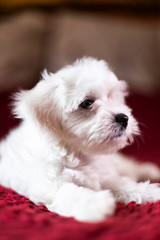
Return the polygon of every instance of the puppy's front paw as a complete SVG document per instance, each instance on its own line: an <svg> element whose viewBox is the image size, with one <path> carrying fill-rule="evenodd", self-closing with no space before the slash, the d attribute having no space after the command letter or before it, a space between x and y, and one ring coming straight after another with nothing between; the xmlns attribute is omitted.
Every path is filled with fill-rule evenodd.
<svg viewBox="0 0 160 240"><path fill-rule="evenodd" d="M80 213L79 211L78 218L80 220L82 220L94 222L103 220L110 216L114 213L115 207L115 200L112 195L110 191L106 190L105 191L95 192L93 192L92 196L91 194L87 200L86 198L86 203L81 204L82 210Z"/></svg>
<svg viewBox="0 0 160 240"><path fill-rule="evenodd" d="M74 217L78 220L82 221L86 221L93 222L100 221L113 214L114 212L115 206L115 202L114 198L109 190L102 191L96 192L87 188L79 187L73 184L65 184L65 185L61 187L61 188L56 195L53 204L49 205L48 209L61 215L66 216Z"/></svg>
<svg viewBox="0 0 160 240"><path fill-rule="evenodd" d="M150 182L148 181L144 182L142 182L135 185L134 187L132 186L125 191L119 192L116 197L116 200L120 202L128 203L132 201L136 201L135 202L140 204L141 203L152 202L156 202L154 201L160 200L160 188L159 184L155 183L156 184L150 184Z"/></svg>

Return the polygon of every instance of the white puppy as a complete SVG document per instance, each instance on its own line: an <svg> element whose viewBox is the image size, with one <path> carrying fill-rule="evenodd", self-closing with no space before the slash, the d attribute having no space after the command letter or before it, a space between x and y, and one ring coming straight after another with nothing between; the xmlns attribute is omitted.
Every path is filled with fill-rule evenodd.
<svg viewBox="0 0 160 240"><path fill-rule="evenodd" d="M139 132L136 120L132 117L131 110L125 105L126 85L125 81L119 81L104 61L99 61L92 58L84 58L66 67L54 74L49 74L44 70L43 78L33 89L26 91L22 91L16 95L16 100L14 110L14 114L19 118L23 119L22 123L15 129L1 142L0 149L0 183L5 186L12 188L21 194L25 195L35 203L45 205L50 210L64 216L72 216L79 220L88 221L99 221L114 213L115 206L115 202L119 201L127 203L134 200L138 203L153 202L160 198L160 189L157 184L150 184L149 181L141 183L136 183L141 178L160 178L160 172L158 168L151 164L145 164L141 165L115 152L133 141L133 136Z"/></svg>

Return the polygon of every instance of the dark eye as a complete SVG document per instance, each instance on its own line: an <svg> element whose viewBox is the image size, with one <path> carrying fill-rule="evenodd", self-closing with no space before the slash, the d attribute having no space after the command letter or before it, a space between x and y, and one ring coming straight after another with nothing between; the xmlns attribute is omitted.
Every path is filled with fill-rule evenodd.
<svg viewBox="0 0 160 240"><path fill-rule="evenodd" d="M81 108L85 109L89 109L94 102L93 100L89 99L85 100L78 106Z"/></svg>

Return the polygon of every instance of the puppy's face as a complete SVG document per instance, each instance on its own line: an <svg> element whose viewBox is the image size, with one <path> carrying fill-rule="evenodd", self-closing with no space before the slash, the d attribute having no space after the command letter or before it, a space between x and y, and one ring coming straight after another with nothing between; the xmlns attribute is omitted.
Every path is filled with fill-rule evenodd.
<svg viewBox="0 0 160 240"><path fill-rule="evenodd" d="M133 135L138 133L138 128L137 123L131 113L131 109L128 108L125 103L125 97L127 93L126 84L124 81L119 81L103 61L90 60L86 64L82 60L81 65L75 65L75 72L72 68L71 78L67 76L67 72L63 71L58 72L64 80L64 103L61 122L63 127L63 135L65 136L66 142L70 142L72 146L76 145L76 149L80 148L83 152L92 152L111 153L116 151L133 141Z"/></svg>
<svg viewBox="0 0 160 240"><path fill-rule="evenodd" d="M86 58L61 70L55 74L48 75L44 74L45 81L41 81L32 91L34 94L34 100L32 97L32 106L34 106L35 115L39 122L44 125L58 137L60 141L74 149L86 153L111 153L116 151L123 147L133 140L133 135L138 133L138 128L136 120L132 117L131 110L125 105L126 87L125 82L119 81L110 69L109 69L104 61L98 61L94 59Z"/></svg>

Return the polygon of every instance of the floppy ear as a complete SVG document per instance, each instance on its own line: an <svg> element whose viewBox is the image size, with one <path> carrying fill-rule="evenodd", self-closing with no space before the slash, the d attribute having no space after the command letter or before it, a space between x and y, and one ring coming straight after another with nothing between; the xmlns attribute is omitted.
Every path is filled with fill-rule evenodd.
<svg viewBox="0 0 160 240"><path fill-rule="evenodd" d="M57 128L61 118L61 107L62 99L60 102L58 97L61 91L60 83L60 79L57 79L57 76L53 74L48 74L45 70L42 75L45 80L41 80L33 89L25 91L21 91L16 94L15 97L14 107L13 111L14 115L18 118L25 119L23 120L35 121L44 126L46 126L53 129Z"/></svg>

